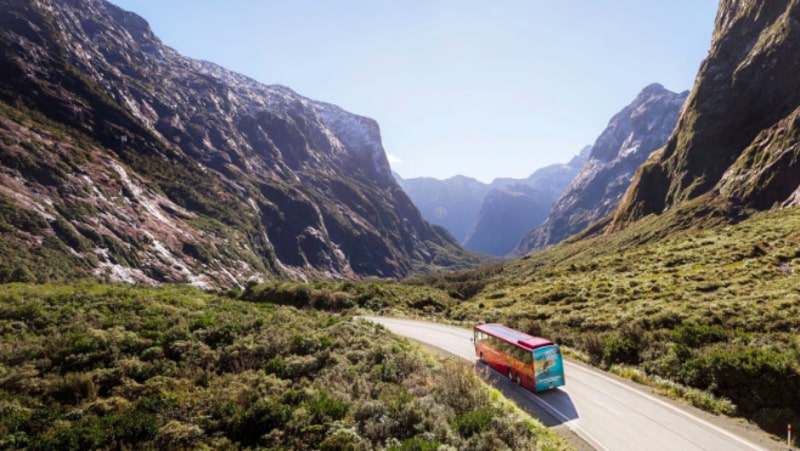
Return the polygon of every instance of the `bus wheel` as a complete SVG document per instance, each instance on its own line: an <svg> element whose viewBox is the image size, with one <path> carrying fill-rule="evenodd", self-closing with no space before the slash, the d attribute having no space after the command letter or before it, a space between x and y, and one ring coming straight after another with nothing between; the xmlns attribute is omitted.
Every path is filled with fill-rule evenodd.
<svg viewBox="0 0 800 451"><path fill-rule="evenodd" d="M480 362L485 364L485 361L483 353L480 353L479 358L479 360Z"/></svg>
<svg viewBox="0 0 800 451"><path fill-rule="evenodd" d="M519 374L516 374L515 380L516 384L521 385L521 378Z"/></svg>
<svg viewBox="0 0 800 451"><path fill-rule="evenodd" d="M509 368L508 371L508 376L509 380L513 380L514 379L513 377L513 373L511 368Z"/></svg>

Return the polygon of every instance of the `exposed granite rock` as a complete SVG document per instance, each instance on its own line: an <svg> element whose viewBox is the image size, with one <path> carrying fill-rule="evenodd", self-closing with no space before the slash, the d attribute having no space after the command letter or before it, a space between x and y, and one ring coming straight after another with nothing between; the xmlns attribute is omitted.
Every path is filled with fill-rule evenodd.
<svg viewBox="0 0 800 451"><path fill-rule="evenodd" d="M0 197L11 214L2 217L3 254L25 256L17 260L5 259L0 276L12 281L17 266L40 264L43 281L79 275L137 282L188 282L203 287L236 286L248 280L288 276L302 279L312 277L355 278L366 276L400 277L423 268L477 263L444 231L426 223L391 175L376 121L346 112L335 106L305 98L285 87L264 85L213 64L186 58L161 43L143 18L100 0L0 0Z"/></svg>
<svg viewBox="0 0 800 451"><path fill-rule="evenodd" d="M630 190L616 215L612 230L619 229L649 214L659 214L702 196L708 196L708 202L720 205L733 216L741 217L742 211L767 209L773 206L794 204L800 180L797 170L797 110L800 105L800 26L800 3L790 0L780 0L765 2L733 0L722 0L720 6L710 51L699 72L693 89L674 132L663 151L656 154L637 172Z"/></svg>
<svg viewBox="0 0 800 451"><path fill-rule="evenodd" d="M529 233L513 253L520 255L555 244L580 231L614 211L618 206L637 168L655 151L664 145L675 127L680 110L689 93L673 93L657 83L648 86L627 106L612 118L608 126L598 138L584 167L554 204L549 215L542 225Z"/></svg>

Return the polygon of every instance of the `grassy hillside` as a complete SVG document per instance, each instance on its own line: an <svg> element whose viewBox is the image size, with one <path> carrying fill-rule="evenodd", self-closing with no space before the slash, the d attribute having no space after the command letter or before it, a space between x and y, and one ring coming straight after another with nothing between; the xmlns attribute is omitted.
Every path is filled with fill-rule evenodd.
<svg viewBox="0 0 800 451"><path fill-rule="evenodd" d="M352 315L276 305L304 299L313 300L318 307L341 308L352 303L379 308L379 304L392 301L392 289L368 284L361 286L287 285L253 286L243 295L251 301L237 300L234 292L222 297L184 288L149 289L100 285L40 286L13 284L0 288L0 449L197 448L214 449L370 449L429 450L445 444L453 449L559 449L563 447L545 428L505 402L496 391L490 391L471 368L453 361L437 360L376 326L353 320ZM420 289L399 287L399 291L423 293Z"/></svg>
<svg viewBox="0 0 800 451"><path fill-rule="evenodd" d="M500 321L549 337L583 352L590 361L601 366L631 365L655 376L710 392L735 404L734 413L752 418L768 430L781 431L789 420L800 420L800 253L800 209L791 209L759 214L736 225L722 225L704 230L692 230L664 235L666 225L675 225L680 216L651 217L619 233L561 245L491 270L429 278L415 282L433 284L452 293L471 293L470 299L450 308L452 318L471 321Z"/></svg>

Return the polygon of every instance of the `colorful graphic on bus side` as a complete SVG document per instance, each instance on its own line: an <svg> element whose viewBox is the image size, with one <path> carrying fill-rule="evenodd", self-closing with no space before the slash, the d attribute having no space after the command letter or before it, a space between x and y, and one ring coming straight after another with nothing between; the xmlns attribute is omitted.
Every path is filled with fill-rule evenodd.
<svg viewBox="0 0 800 451"><path fill-rule="evenodd" d="M564 378L563 363L559 347L554 345L538 348L533 350L533 359L537 392L546 390L561 386L565 383Z"/></svg>
<svg viewBox="0 0 800 451"><path fill-rule="evenodd" d="M533 336L497 323L475 325L473 338L476 356L481 362L486 364L520 385L534 392L539 392L565 385L565 380L563 374L563 363L560 348L551 341L545 338Z"/></svg>

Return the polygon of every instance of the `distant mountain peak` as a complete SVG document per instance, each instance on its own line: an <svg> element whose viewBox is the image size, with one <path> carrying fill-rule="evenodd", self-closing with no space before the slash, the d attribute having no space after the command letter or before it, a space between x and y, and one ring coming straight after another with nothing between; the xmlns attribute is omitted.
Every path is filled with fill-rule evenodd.
<svg viewBox="0 0 800 451"><path fill-rule="evenodd" d="M497 178L488 184L467 176L459 175L443 180L428 177L397 180L427 220L446 228L469 249L488 254L502 256L510 252L526 232L540 223L546 215L552 203L569 183L586 161L591 146L587 146L567 164L554 164L537 170L525 179Z"/></svg>
<svg viewBox="0 0 800 451"><path fill-rule="evenodd" d="M679 112L689 92L677 93L666 90L661 84L651 84L644 88L629 105L613 116L608 125L592 146L589 158L579 173L554 204L545 222L525 237L514 252L520 255L552 245L582 230L594 222L613 212L619 204L638 166L666 143L676 124Z"/></svg>

